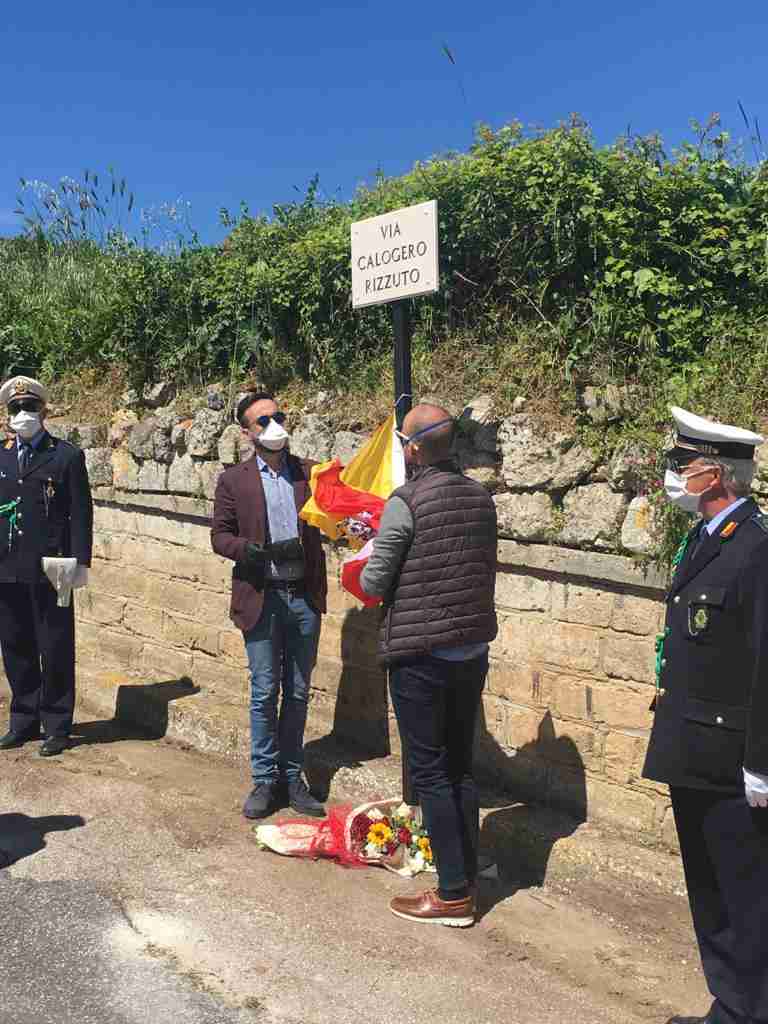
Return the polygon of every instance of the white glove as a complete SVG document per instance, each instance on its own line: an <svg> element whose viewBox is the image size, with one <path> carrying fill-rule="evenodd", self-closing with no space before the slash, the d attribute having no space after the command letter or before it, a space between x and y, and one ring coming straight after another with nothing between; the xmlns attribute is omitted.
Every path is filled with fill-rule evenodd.
<svg viewBox="0 0 768 1024"><path fill-rule="evenodd" d="M75 558L51 557L43 557L42 562L42 567L45 574L56 591L58 596L57 603L58 607L69 607L73 584L77 571L77 563Z"/></svg>
<svg viewBox="0 0 768 1024"><path fill-rule="evenodd" d="M768 776L750 772L744 767L743 772L745 784L745 793L747 801L750 807L755 807L768 808Z"/></svg>

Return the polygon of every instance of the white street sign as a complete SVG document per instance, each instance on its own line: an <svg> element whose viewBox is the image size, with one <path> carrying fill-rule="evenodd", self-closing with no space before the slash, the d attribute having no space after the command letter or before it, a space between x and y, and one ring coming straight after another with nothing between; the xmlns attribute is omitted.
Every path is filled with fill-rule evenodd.
<svg viewBox="0 0 768 1024"><path fill-rule="evenodd" d="M356 308L432 293L438 290L438 256L437 201L433 200L351 224L352 276L352 305Z"/></svg>

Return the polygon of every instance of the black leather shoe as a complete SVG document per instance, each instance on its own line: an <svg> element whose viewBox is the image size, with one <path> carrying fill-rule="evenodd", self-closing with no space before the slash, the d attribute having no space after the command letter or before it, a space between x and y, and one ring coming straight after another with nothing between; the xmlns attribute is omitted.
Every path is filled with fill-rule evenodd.
<svg viewBox="0 0 768 1024"><path fill-rule="evenodd" d="M244 804L242 813L246 818L255 819L266 817L276 809L278 804L277 797L278 783L262 783L255 785Z"/></svg>
<svg viewBox="0 0 768 1024"><path fill-rule="evenodd" d="M303 779L288 782L288 797L291 808L300 814L315 817L325 817L325 810L323 805L312 795Z"/></svg>
<svg viewBox="0 0 768 1024"><path fill-rule="evenodd" d="M39 738L39 733L27 733L21 734L10 731L0 738L0 750L6 750L21 747L26 743Z"/></svg>
<svg viewBox="0 0 768 1024"><path fill-rule="evenodd" d="M43 743L40 749L40 756L46 757L55 756L60 754L69 747L70 742L68 737L60 737L54 736L46 739Z"/></svg>

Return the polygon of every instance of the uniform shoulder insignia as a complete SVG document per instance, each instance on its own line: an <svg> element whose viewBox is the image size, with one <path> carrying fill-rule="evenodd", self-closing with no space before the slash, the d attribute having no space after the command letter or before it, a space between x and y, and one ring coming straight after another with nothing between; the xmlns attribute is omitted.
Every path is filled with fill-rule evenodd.
<svg viewBox="0 0 768 1024"><path fill-rule="evenodd" d="M10 439L5 442L4 447L7 450L11 450L9 449L13 448L14 444L15 443L13 439Z"/></svg>
<svg viewBox="0 0 768 1024"><path fill-rule="evenodd" d="M763 511L757 511L751 518L752 521L765 532L768 533L768 517Z"/></svg>

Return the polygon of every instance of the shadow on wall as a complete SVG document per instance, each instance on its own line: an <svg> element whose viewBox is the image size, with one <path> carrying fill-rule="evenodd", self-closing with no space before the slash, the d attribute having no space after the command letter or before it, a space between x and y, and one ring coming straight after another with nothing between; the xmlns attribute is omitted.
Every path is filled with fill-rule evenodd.
<svg viewBox="0 0 768 1024"><path fill-rule="evenodd" d="M85 825L85 820L77 815L53 815L34 818L21 813L13 813L0 814L0 868L9 866L26 857L38 852L46 847L45 837L47 833L70 830Z"/></svg>
<svg viewBox="0 0 768 1024"><path fill-rule="evenodd" d="M475 761L477 778L481 788L481 806L495 808L485 815L481 833L481 850L498 864L501 877L519 886L543 884L552 850L557 841L571 835L587 818L587 794L584 762L574 741L567 735L557 736L550 712L546 710L540 722L536 739L522 746L513 753L504 750L488 730L483 711L480 719ZM496 795L500 792L510 793L510 801L502 803ZM494 788L490 793L483 792L484 783Z"/></svg>
<svg viewBox="0 0 768 1024"><path fill-rule="evenodd" d="M167 733L169 717L169 706L171 702L198 694L201 689L187 678L146 684L123 684L118 687L114 719L74 724L71 746L111 743L127 739L154 740L163 738Z"/></svg>
<svg viewBox="0 0 768 1024"><path fill-rule="evenodd" d="M390 753L387 688L386 674L379 668L376 659L376 644L380 611L376 608L353 608L347 612L342 626L341 639L342 668L337 693L331 730L322 738L308 742L305 749L306 772L309 784L320 800L327 799L336 773L343 768L360 768L363 762L386 756Z"/></svg>

